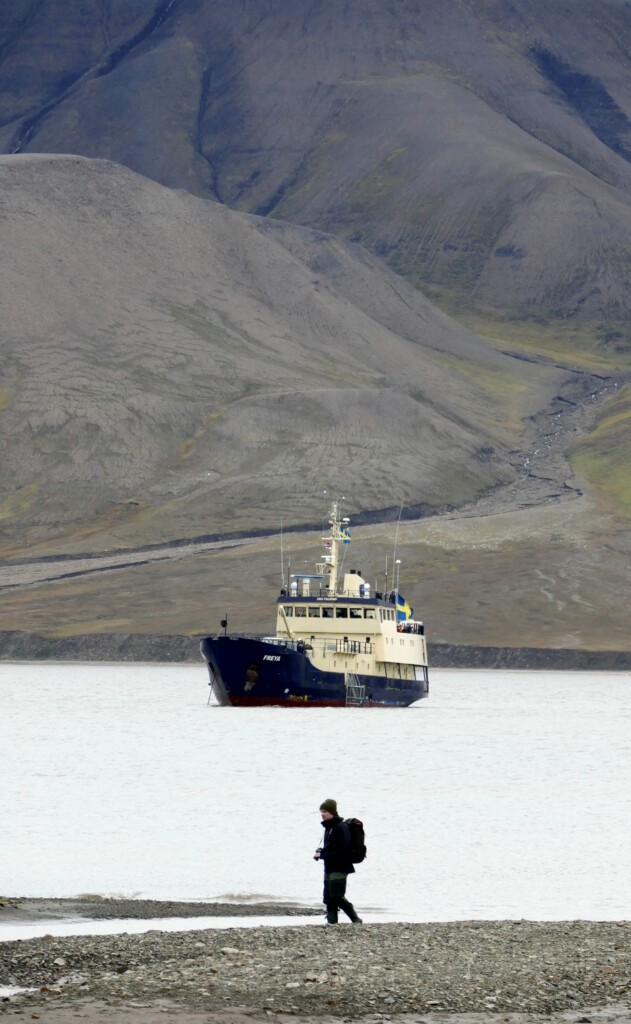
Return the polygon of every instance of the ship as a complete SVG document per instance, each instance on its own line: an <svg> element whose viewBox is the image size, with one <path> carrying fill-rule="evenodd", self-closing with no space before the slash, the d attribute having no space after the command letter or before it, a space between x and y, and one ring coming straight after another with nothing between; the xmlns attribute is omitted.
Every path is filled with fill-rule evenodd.
<svg viewBox="0 0 631 1024"><path fill-rule="evenodd" d="M276 612L276 632L272 635L230 634L226 616L222 621L223 632L201 638L200 650L209 670L211 691L219 705L244 706L406 708L429 695L427 649L423 622L418 620L397 587L378 593L356 568L343 571L350 540L350 518L342 515L341 502L333 501L328 515L328 532L322 538L324 549L314 573L283 574Z"/></svg>

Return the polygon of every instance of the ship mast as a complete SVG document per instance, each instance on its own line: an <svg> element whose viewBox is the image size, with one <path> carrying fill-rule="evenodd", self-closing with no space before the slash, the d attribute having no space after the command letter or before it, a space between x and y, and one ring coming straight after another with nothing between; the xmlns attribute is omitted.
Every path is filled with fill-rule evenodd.
<svg viewBox="0 0 631 1024"><path fill-rule="evenodd" d="M340 518L340 503L333 500L329 514L329 524L330 530L329 534L322 538L325 550L323 561L316 567L326 580L325 589L326 596L333 597L337 595L339 552L340 544L349 538L345 523L349 520Z"/></svg>

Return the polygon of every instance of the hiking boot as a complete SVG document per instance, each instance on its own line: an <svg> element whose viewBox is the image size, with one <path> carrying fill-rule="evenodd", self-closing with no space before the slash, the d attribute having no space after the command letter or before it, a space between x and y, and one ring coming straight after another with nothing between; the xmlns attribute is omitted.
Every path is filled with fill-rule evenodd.
<svg viewBox="0 0 631 1024"><path fill-rule="evenodd" d="M362 924L363 922L361 918L357 915L355 915L351 920L352 925L353 924Z"/></svg>

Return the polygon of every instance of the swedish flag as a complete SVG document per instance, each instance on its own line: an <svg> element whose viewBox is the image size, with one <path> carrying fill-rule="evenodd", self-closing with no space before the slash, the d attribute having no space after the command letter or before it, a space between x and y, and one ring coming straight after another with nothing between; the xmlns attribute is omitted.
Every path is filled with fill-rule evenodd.
<svg viewBox="0 0 631 1024"><path fill-rule="evenodd" d="M404 621L413 617L413 610L409 605L406 599L399 593L396 596L396 615L397 621Z"/></svg>
<svg viewBox="0 0 631 1024"><path fill-rule="evenodd" d="M346 528L340 528L340 539L346 544L350 543L351 538L350 537L350 531Z"/></svg>

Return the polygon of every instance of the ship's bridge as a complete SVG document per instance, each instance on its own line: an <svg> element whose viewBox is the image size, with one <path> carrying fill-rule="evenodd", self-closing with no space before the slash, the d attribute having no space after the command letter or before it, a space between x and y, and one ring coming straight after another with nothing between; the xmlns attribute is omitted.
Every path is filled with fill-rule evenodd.
<svg viewBox="0 0 631 1024"><path fill-rule="evenodd" d="M423 624L410 621L403 623L397 619L395 593L390 594L386 598L380 593L372 593L370 584L355 569L344 575L343 585L336 595L328 594L322 583L323 576L299 574L292 576L289 591L283 589L277 601L278 608L277 627L279 634L307 637L319 634L365 636L365 642L369 642L370 635L402 632L423 634Z"/></svg>
<svg viewBox="0 0 631 1024"><path fill-rule="evenodd" d="M337 597L350 597L371 598L371 584L363 578L358 570L353 569L344 575L342 586L334 596L328 591L325 574L291 574L289 588L282 591L279 601L288 597L293 598L328 597L333 599Z"/></svg>
<svg viewBox="0 0 631 1024"><path fill-rule="evenodd" d="M278 601L276 632L278 638L307 644L313 656L367 656L393 663L426 664L426 658L423 623L409 621L404 623L397 621L396 606L379 595L370 598L340 594L335 597L303 596L292 598L282 594ZM338 670L340 665L334 662L331 667Z"/></svg>

